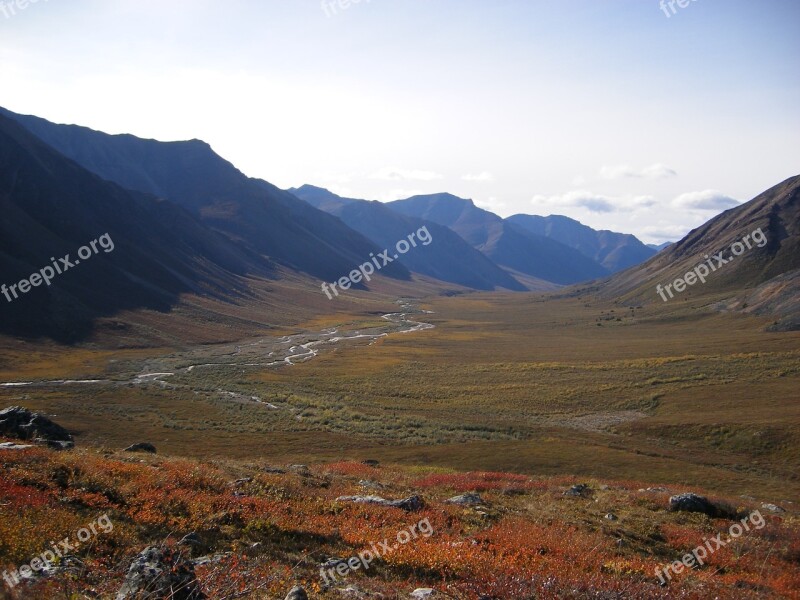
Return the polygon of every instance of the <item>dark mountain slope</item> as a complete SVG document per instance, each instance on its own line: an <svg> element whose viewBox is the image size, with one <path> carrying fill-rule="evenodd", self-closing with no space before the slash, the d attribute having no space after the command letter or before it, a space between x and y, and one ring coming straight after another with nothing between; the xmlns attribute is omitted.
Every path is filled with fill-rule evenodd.
<svg viewBox="0 0 800 600"><path fill-rule="evenodd" d="M180 207L139 192L130 192L91 173L44 144L17 123L0 114L0 283L10 286L52 264L51 256L57 259L69 254L73 263L79 248L108 233L114 247L110 253L98 247L98 253L53 278L51 286L41 284L15 299L0 296L0 332L21 336L49 336L62 341L74 341L89 332L93 318L125 309L144 308L167 310L183 292L230 295L244 289L235 274L270 273L270 264L231 243L227 238L208 229Z"/></svg>
<svg viewBox="0 0 800 600"><path fill-rule="evenodd" d="M499 216L475 206L471 200L462 199L449 194L434 194L414 197L389 203L390 208L404 214L432 221L450 228L496 263L518 272L547 281L562 284L569 284L592 279L608 274L608 270L576 250L549 238L531 233L516 225L503 220Z"/></svg>
<svg viewBox="0 0 800 600"><path fill-rule="evenodd" d="M209 145L201 141L165 142L141 139L131 135L110 135L74 125L57 125L36 117L17 115L1 109L45 142L97 175L127 188L154 194L172 201L187 209L208 225L278 262L291 268L327 280L337 279L368 258L369 253L379 250L373 243L343 224L340 220L313 207L265 181L248 178L227 161L215 154ZM401 264L392 264L382 270L380 274L406 280L411 276Z"/></svg>
<svg viewBox="0 0 800 600"><path fill-rule="evenodd" d="M627 270L601 283L597 289L603 297L639 302L643 301L664 302L656 292L656 284L666 285L706 262L706 254L710 257L722 252L725 260L732 258L732 245L750 235L750 248L745 244L740 254L725 264L711 263L717 268L707 276L705 283L697 282L668 302L678 302L682 299L713 294L729 294L728 306L762 314L770 314L795 328L800 322L800 197L800 176L796 176L766 191L747 203L722 213L640 266ZM759 244L753 241L753 231L763 232L764 243L760 234L755 234Z"/></svg>
<svg viewBox="0 0 800 600"><path fill-rule="evenodd" d="M288 190L296 196L338 217L346 224L383 248L392 248L398 240L403 239L411 232L426 226L433 240L428 246L420 246L400 257L399 261L412 271L444 281L480 290L490 290L501 288L522 292L525 287L447 227L415 217L395 212L382 203L342 198L322 188L306 185L299 188Z"/></svg>
<svg viewBox="0 0 800 600"><path fill-rule="evenodd" d="M611 272L614 273L643 262L655 255L656 251L644 244L633 235L618 233L606 230L596 230L566 216L554 215L546 217L522 214L507 217L506 221L513 223L533 233L548 237L573 248L602 265Z"/></svg>

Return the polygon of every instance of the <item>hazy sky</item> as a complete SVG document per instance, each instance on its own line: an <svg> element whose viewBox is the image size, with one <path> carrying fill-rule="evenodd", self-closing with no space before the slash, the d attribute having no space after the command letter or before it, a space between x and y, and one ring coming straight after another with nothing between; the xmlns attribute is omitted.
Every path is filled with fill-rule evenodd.
<svg viewBox="0 0 800 600"><path fill-rule="evenodd" d="M677 238L725 208L748 199L800 170L800 0L691 0L668 17L655 0L352 0L344 10L337 0L44 0L25 5L25 0L0 0L0 104L12 110L116 133L126 132L162 140L201 138L246 173L287 188L310 182L353 197L387 200L419 193L450 191L506 216L515 213L566 214L594 227L635 233L649 243Z"/></svg>

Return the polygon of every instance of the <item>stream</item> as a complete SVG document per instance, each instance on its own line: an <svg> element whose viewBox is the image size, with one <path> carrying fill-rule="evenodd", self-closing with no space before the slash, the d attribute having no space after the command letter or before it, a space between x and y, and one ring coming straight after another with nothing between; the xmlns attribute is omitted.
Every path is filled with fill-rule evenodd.
<svg viewBox="0 0 800 600"><path fill-rule="evenodd" d="M317 332L309 331L281 337L266 337L247 343L223 344L193 349L147 360L138 374L127 379L82 379L12 382L0 383L0 388L52 387L56 386L113 384L122 385L146 385L155 384L164 387L179 387L164 381L177 375L188 375L200 369L215 368L243 368L250 367L271 368L290 367L313 359L325 349L333 349L352 343L357 344L368 340L369 347L381 338L394 334L410 333L435 328L433 324L412 320L411 315L430 313L416 308L408 301L398 300L402 312L381 315L388 324L342 332L339 328L329 328ZM260 401L255 396L251 400ZM236 394L219 390L223 393Z"/></svg>

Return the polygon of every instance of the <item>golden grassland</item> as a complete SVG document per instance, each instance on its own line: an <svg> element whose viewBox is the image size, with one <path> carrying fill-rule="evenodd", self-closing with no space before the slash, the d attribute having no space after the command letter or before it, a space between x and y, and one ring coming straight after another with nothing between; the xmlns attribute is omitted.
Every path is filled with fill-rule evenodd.
<svg viewBox="0 0 800 600"><path fill-rule="evenodd" d="M182 387L124 384L0 390L0 402L44 410L78 435L78 443L118 448L145 439L176 455L311 461L371 457L409 464L430 464L462 469L509 470L520 473L625 478L708 488L724 494L747 494L770 501L800 501L797 475L800 464L800 404L797 391L800 372L800 333L765 333L766 319L711 312L700 299L630 307L597 301L592 297L509 294L477 294L453 297L427 297L420 306L435 312L418 317L436 325L436 329L387 337L370 346L357 344L324 351L318 358L297 366L266 369L209 369L168 380ZM142 360L200 346L184 342L181 346L107 350L98 345L76 349L36 348L36 352L3 351L0 369L6 381L53 377L108 377L122 381L137 372ZM356 293L341 312L300 322L296 328L271 326L250 333L277 335L338 325L343 322L376 323L379 313L397 309L387 298L366 301ZM254 394L277 408L246 401ZM237 306L237 319L257 318Z"/></svg>

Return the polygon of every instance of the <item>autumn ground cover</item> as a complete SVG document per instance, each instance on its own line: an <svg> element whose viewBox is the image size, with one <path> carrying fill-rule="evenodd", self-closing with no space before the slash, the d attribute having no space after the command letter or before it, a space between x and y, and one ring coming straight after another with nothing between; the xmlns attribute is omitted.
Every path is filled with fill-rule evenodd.
<svg viewBox="0 0 800 600"><path fill-rule="evenodd" d="M404 597L417 587L431 587L452 598L800 598L800 522L793 512L765 515L765 525L713 554L704 567L678 575L668 586L660 586L655 571L729 526L730 520L667 511L670 488L649 488L642 482L588 480L588 494L574 498L563 495L577 480L571 477L540 478L492 472L462 472L344 462L276 469L259 460L202 462L184 459L81 450L62 452L36 448L0 454L0 562L6 570L16 569L51 545L105 513L113 524L113 532L100 533L65 562L71 568L35 585L22 584L3 593L5 598L113 598L134 555L148 545L161 544L183 553L214 557L196 572L209 598L279 598L293 585L301 583L314 598L338 598L347 586L365 596ZM426 518L434 531L384 554L369 567L326 582L318 566L332 557L344 559L354 556ZM365 493L365 486L389 499L420 493L426 505L417 512L337 501L340 496ZM444 502L462 491L479 491L483 503L470 508ZM191 531L199 535L199 547L177 547L175 543ZM751 501L728 499L743 515L760 507Z"/></svg>

